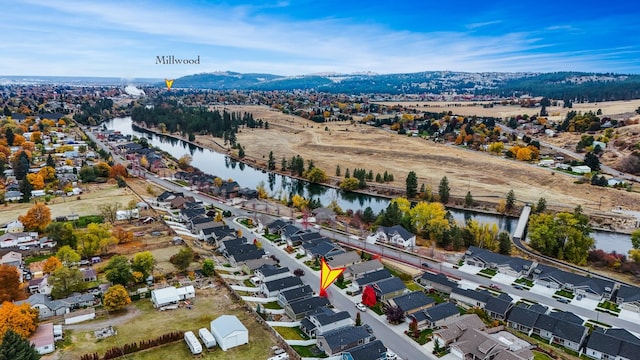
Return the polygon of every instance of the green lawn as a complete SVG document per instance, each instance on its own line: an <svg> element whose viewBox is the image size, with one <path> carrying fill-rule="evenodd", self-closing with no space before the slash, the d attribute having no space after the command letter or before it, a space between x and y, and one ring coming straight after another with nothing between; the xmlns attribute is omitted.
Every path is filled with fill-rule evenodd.
<svg viewBox="0 0 640 360"><path fill-rule="evenodd" d="M291 340L307 340L308 338L300 329L299 327L273 327L273 329L279 333L284 339Z"/></svg>
<svg viewBox="0 0 640 360"><path fill-rule="evenodd" d="M559 297L564 297L569 299L573 299L574 298L574 294L571 292L564 290L557 290L554 295L561 296Z"/></svg>
<svg viewBox="0 0 640 360"><path fill-rule="evenodd" d="M533 360L552 360L549 356L541 352L535 351L533 351L534 356Z"/></svg>
<svg viewBox="0 0 640 360"><path fill-rule="evenodd" d="M408 289L412 291L420 291L424 290L421 286L414 281L405 281L404 283L407 288Z"/></svg>
<svg viewBox="0 0 640 360"><path fill-rule="evenodd" d="M382 308L382 303L378 302L377 304L372 307L369 308L374 312L379 315L384 315L384 312Z"/></svg>
<svg viewBox="0 0 640 360"><path fill-rule="evenodd" d="M603 302L598 304L597 307L618 313L620 312L620 310L617 304L614 303L609 301L605 301Z"/></svg>
<svg viewBox="0 0 640 360"><path fill-rule="evenodd" d="M263 234L263 238L264 237L272 242L281 240L281 236L278 234Z"/></svg>
<svg viewBox="0 0 640 360"><path fill-rule="evenodd" d="M534 285L533 281L525 278L520 278L516 280L515 283L522 285L524 285L530 288L534 286Z"/></svg>
<svg viewBox="0 0 640 360"><path fill-rule="evenodd" d="M338 282L339 281L334 282L335 285L341 289L345 289L353 282L350 280L346 280L348 281Z"/></svg>
<svg viewBox="0 0 640 360"><path fill-rule="evenodd" d="M37 262L48 259L50 257L54 255L52 254L48 255L41 255L31 256L27 258L24 262L27 266L28 265L32 263Z"/></svg>
<svg viewBox="0 0 640 360"><path fill-rule="evenodd" d="M275 301L267 303L261 305L267 309L282 309L282 307Z"/></svg>
<svg viewBox="0 0 640 360"><path fill-rule="evenodd" d="M433 333L433 329L424 329L426 330L422 330L417 338L407 334L411 339L415 341L421 345L423 345L430 341L431 334Z"/></svg>
<svg viewBox="0 0 640 360"><path fill-rule="evenodd" d="M250 279L245 279L243 282L246 287L254 287L256 286L252 283L251 283Z"/></svg>
<svg viewBox="0 0 640 360"><path fill-rule="evenodd" d="M442 295L436 292L432 292L434 293L428 293L427 296L433 298L436 302L438 304L445 302L445 299L441 296Z"/></svg>
<svg viewBox="0 0 640 360"><path fill-rule="evenodd" d="M483 269L476 274L484 277L491 278L497 274L497 271L493 269L487 268L485 268Z"/></svg>
<svg viewBox="0 0 640 360"><path fill-rule="evenodd" d="M322 353L316 353L312 352L312 348L313 348L317 349L316 345L304 346L299 346L293 345L292 347L301 357L306 358L304 357L313 358L326 358L327 356L326 354Z"/></svg>

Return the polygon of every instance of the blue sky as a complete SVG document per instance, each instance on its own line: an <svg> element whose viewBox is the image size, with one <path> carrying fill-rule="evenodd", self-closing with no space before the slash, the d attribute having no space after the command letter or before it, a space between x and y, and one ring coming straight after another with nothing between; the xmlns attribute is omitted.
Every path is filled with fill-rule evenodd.
<svg viewBox="0 0 640 360"><path fill-rule="evenodd" d="M118 1L26 0L2 5L4 15L0 24L0 75L109 76L127 78L145 77L168 78L203 72L230 71L291 75L327 72L351 73L356 72L397 73L436 70L465 71L582 71L628 73L640 73L640 8L627 1L541 1L533 2L503 1L407 1L290 0L276 1ZM177 58L201 58L200 65L162 65L154 63L158 55L173 55Z"/></svg>

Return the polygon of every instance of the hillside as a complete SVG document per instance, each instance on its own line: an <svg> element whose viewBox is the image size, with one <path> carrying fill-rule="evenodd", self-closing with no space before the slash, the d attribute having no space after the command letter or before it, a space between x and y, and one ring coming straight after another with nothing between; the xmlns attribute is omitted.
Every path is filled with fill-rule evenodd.
<svg viewBox="0 0 640 360"><path fill-rule="evenodd" d="M298 89L313 90L331 93L360 94L384 94L397 95L404 94L453 96L458 95L471 95L491 97L505 97L527 95L569 100L573 102L623 100L640 98L640 75L582 73L578 72L535 73L475 73L440 71L430 71L417 73L397 74L319 74L295 76L282 76L270 74L244 74L233 72L206 73L191 75L175 79L174 88L208 89L219 90L294 90Z"/></svg>

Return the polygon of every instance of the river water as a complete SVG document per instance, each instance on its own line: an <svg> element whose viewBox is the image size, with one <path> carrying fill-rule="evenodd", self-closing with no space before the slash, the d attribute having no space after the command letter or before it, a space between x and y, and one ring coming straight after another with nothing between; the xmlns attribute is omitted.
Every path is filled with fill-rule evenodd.
<svg viewBox="0 0 640 360"><path fill-rule="evenodd" d="M282 175L269 173L234 160L223 154L210 150L195 146L180 140L147 132L134 131L130 117L116 118L103 124L109 129L119 131L123 134L141 137L147 137L149 144L169 153L176 158L188 154L192 156L191 164L206 173L226 179L230 178L238 182L240 186L254 189L262 182L272 197L277 198L288 197L292 194L298 194L310 199L318 199L325 207L334 199L343 210L351 209L355 211L371 207L376 214L385 209L389 203L389 199L370 195L347 192L321 185L311 183ZM513 218L453 209L448 209L455 220L461 224L470 218L482 223L496 223L499 228L512 234L517 224L517 219ZM592 234L596 241L596 246L608 252L613 251L626 254L631 247L630 235L597 231ZM276 159L278 166L280 161Z"/></svg>

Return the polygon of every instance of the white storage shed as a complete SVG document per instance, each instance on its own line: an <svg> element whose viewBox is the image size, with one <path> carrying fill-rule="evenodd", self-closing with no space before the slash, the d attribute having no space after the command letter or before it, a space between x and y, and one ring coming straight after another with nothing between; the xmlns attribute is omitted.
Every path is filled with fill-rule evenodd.
<svg viewBox="0 0 640 360"><path fill-rule="evenodd" d="M228 315L222 315L211 322L211 332L220 347L224 352L231 348L248 343L249 339L248 330L236 316Z"/></svg>
<svg viewBox="0 0 640 360"><path fill-rule="evenodd" d="M168 288L157 289L152 291L151 296L151 300L153 303L155 308L161 308L174 305L177 305L180 299L177 289L174 287L166 287Z"/></svg>

